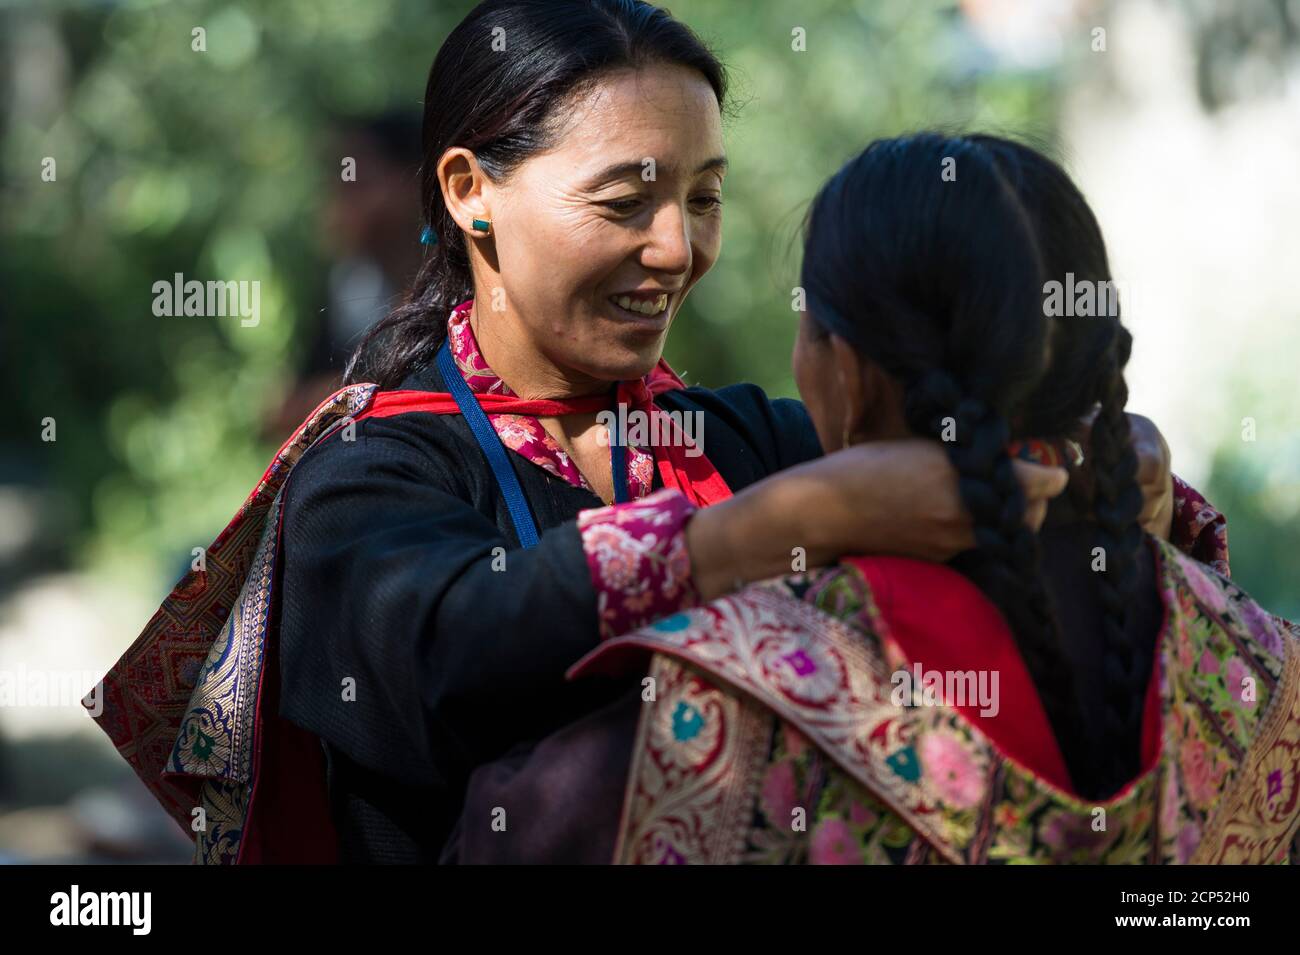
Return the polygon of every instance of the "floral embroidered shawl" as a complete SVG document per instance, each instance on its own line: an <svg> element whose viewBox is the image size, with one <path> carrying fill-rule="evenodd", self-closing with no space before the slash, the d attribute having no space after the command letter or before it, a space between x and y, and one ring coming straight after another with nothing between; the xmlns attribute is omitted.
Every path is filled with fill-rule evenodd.
<svg viewBox="0 0 1300 955"><path fill-rule="evenodd" d="M1157 575L1166 614L1147 703L1142 772L1112 799L1093 803L1074 796L1008 753L1013 740L995 741L955 705L894 705L890 675L908 664L869 581L880 566L923 568L927 588L950 569L896 558L861 558L828 570L764 583L603 644L573 669L575 674L621 667L620 658L655 651L650 668L657 700L642 709L620 827L617 861L628 863L925 863L1254 863L1297 861L1296 833L1300 823L1300 630L1264 612L1228 580L1165 543L1157 543Z"/></svg>

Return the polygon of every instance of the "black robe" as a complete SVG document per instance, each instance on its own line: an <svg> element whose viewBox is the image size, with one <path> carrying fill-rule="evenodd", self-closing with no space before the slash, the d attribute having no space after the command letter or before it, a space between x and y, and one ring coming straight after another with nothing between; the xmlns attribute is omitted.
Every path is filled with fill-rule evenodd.
<svg viewBox="0 0 1300 955"><path fill-rule="evenodd" d="M636 690L627 681L564 681L565 670L598 642L595 596L575 520L579 510L604 506L598 497L558 478L514 452L508 453L542 537L537 547L522 551L488 463L461 416L416 413L359 421L354 442L334 437L306 451L285 485L279 613L280 715L322 739L331 809L344 862L436 862L461 809L468 779L474 768L532 743ZM740 384L712 391L698 387L660 395L655 402L666 411L703 412L703 450L733 491L822 453L803 404L789 399L769 400L757 386ZM437 368L430 366L403 381L402 389L446 391ZM494 548L507 549L505 571L492 569Z"/></svg>

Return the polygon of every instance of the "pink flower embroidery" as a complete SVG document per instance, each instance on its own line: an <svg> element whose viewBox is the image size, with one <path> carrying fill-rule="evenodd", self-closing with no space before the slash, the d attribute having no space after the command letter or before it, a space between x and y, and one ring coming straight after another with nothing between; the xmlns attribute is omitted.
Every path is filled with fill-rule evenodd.
<svg viewBox="0 0 1300 955"><path fill-rule="evenodd" d="M870 828L878 819L878 814L860 802L852 800L849 807L849 816L852 824L860 829Z"/></svg>
<svg viewBox="0 0 1300 955"><path fill-rule="evenodd" d="M1199 670L1205 674L1214 674L1219 672L1219 662L1207 648L1202 654L1198 666Z"/></svg>
<svg viewBox="0 0 1300 955"><path fill-rule="evenodd" d="M1222 614L1227 610L1227 600L1220 585L1191 560L1184 558L1182 562L1190 589L1203 604L1214 612Z"/></svg>
<svg viewBox="0 0 1300 955"><path fill-rule="evenodd" d="M927 780L942 801L955 809L966 809L975 806L981 799L984 789L982 774L970 752L956 737L944 732L932 732L925 735L920 746L920 760Z"/></svg>
<svg viewBox="0 0 1300 955"><path fill-rule="evenodd" d="M698 604L698 594L690 577L689 554L685 546L685 527L696 508L679 491L664 489L638 501L579 512L578 526L591 575L597 589L602 638L616 636Z"/></svg>
<svg viewBox="0 0 1300 955"><path fill-rule="evenodd" d="M1225 677L1227 691L1231 698L1245 709L1249 710L1255 707L1257 699L1246 699L1247 678L1252 677L1252 672L1240 658L1234 656L1227 661Z"/></svg>
<svg viewBox="0 0 1300 955"><path fill-rule="evenodd" d="M809 848L809 861L816 865L836 865L863 864L860 848L850 826L843 819L829 818L819 823L812 836Z"/></svg>
<svg viewBox="0 0 1300 955"><path fill-rule="evenodd" d="M1215 764L1215 754L1203 740L1196 738L1186 738L1181 744L1179 754L1180 763L1187 792L1190 802L1199 809L1206 809L1212 806L1217 798L1224 773L1224 768Z"/></svg>
<svg viewBox="0 0 1300 955"><path fill-rule="evenodd" d="M1273 617L1252 601L1245 601L1239 607L1244 621L1259 646L1275 658L1283 655L1283 643L1279 626Z"/></svg>

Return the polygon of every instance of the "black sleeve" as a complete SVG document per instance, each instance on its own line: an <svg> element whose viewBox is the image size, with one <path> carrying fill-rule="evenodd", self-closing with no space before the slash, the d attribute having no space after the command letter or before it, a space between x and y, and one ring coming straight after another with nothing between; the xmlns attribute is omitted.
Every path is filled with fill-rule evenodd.
<svg viewBox="0 0 1300 955"><path fill-rule="evenodd" d="M336 435L308 451L290 476L284 495L280 605L281 715L326 740L359 765L416 786L451 787L475 765L500 754L531 728L543 733L565 688L564 670L598 642L595 597L575 521L546 530L535 549L513 549L491 520L465 502L453 457L442 461L405 439L400 430L373 420L360 423L355 442L344 442ZM494 548L505 548L505 570L494 569ZM355 701L344 700L346 679L355 680Z"/></svg>
<svg viewBox="0 0 1300 955"><path fill-rule="evenodd" d="M820 457L823 453L810 417L801 401L786 398L770 399L758 385L742 383L713 390L696 387L660 395L655 401L667 410L702 410L707 415L703 443L705 452L726 478L733 491L792 466Z"/></svg>
<svg viewBox="0 0 1300 955"><path fill-rule="evenodd" d="M778 471L822 456L823 452L813 424L805 406L799 399L779 398L768 402L771 425L778 449Z"/></svg>

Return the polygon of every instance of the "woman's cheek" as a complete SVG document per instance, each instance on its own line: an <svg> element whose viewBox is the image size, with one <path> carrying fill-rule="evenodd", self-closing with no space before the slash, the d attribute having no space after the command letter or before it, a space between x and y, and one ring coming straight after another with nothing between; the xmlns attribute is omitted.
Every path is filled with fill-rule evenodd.
<svg viewBox="0 0 1300 955"><path fill-rule="evenodd" d="M828 418L828 408L835 404L827 400L826 383L830 379L826 367L829 349L822 348L810 340L807 330L808 317L804 316L801 320L793 353L792 368L796 386L812 421L823 449L827 453L838 450L841 436L838 424Z"/></svg>
<svg viewBox="0 0 1300 955"><path fill-rule="evenodd" d="M693 280L698 281L716 262L720 254L722 233L720 216L708 217L699 227L692 238L693 270Z"/></svg>

